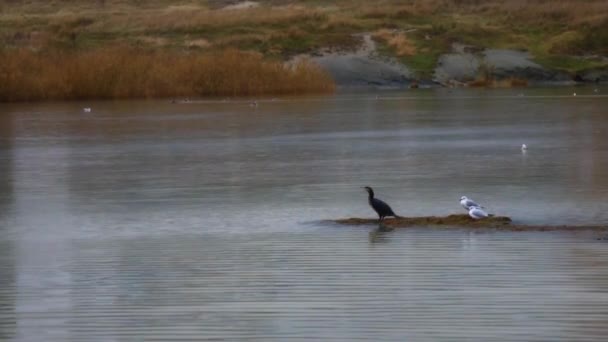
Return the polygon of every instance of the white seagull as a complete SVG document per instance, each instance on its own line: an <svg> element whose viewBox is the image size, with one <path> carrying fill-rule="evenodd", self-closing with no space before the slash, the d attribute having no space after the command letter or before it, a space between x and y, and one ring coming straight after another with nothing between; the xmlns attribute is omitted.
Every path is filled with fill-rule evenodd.
<svg viewBox="0 0 608 342"><path fill-rule="evenodd" d="M466 197L467 196L462 196L460 202L460 203L467 211L472 207L477 207L484 208L472 200Z"/></svg>
<svg viewBox="0 0 608 342"><path fill-rule="evenodd" d="M522 144L521 149L522 151L526 151L528 149L526 144Z"/></svg>
<svg viewBox="0 0 608 342"><path fill-rule="evenodd" d="M469 216L474 219L478 219L487 218L489 215L484 210L477 206L471 206L469 210Z"/></svg>
<svg viewBox="0 0 608 342"><path fill-rule="evenodd" d="M91 108L90 107L87 107L83 108L83 110L86 114L87 113L91 112Z"/></svg>

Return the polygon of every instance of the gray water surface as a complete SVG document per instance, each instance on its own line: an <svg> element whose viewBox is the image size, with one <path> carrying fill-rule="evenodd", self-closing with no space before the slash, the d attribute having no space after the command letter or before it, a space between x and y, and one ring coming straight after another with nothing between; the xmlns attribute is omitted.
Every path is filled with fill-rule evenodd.
<svg viewBox="0 0 608 342"><path fill-rule="evenodd" d="M400 92L339 94L335 96L262 99L256 109L244 101L200 101L178 104L162 101L85 102L0 105L0 340L17 341L245 340L420 341L605 341L608 331L608 243L596 232L488 232L419 228L381 232L374 227L341 227L324 220L348 217L374 217L361 186L369 185L402 216L464 214L458 199L464 194L485 205L489 211L525 224L605 224L608 217L608 98L585 87L517 90L424 90ZM519 149L523 142L530 147L525 154ZM82 107L92 107L92 113L82 113Z"/></svg>

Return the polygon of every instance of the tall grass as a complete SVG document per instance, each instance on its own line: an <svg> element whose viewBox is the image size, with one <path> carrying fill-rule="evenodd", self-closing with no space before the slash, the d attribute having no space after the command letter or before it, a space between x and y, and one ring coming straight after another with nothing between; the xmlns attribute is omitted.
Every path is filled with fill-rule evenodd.
<svg viewBox="0 0 608 342"><path fill-rule="evenodd" d="M366 18L401 18L427 16L436 14L447 15L457 14L464 15L490 15L494 18L498 16L505 16L514 22L538 25L543 23L574 25L599 23L608 18L608 2L604 0L411 0L407 1L391 0L381 0L373 2L356 3L352 5L359 15Z"/></svg>
<svg viewBox="0 0 608 342"><path fill-rule="evenodd" d="M416 48L413 42L407 38L406 34L402 32L396 32L386 29L377 30L373 35L374 38L383 42L387 45L394 50L396 56L400 57L407 56L412 56L416 54Z"/></svg>
<svg viewBox="0 0 608 342"><path fill-rule="evenodd" d="M427 76L431 74L440 55L451 51L453 42L457 42L481 48L524 49L530 51L536 61L549 68L564 69L559 65L564 56L608 55L608 0L330 0L322 1L300 0L258 0L259 7L227 11L224 6L235 2L224 0L49 0L0 1L0 47L34 49L39 51L85 49L115 45L125 41L156 49L207 52L232 48L257 51L267 56L288 59L296 55L324 50L344 51L356 49L361 43L356 34L372 32L381 47L386 47L386 53L397 56L416 72ZM569 63L567 71L585 70L593 65L580 58L578 63Z"/></svg>
<svg viewBox="0 0 608 342"><path fill-rule="evenodd" d="M334 91L334 83L328 75L311 62L304 60L288 65L278 61L265 60L260 54L231 50L207 54L188 54L164 51L149 51L127 47L115 47L82 52L57 51L38 53L27 50L0 51L0 101L88 99L133 98L147 98L185 96L252 96L272 94L325 93Z"/></svg>

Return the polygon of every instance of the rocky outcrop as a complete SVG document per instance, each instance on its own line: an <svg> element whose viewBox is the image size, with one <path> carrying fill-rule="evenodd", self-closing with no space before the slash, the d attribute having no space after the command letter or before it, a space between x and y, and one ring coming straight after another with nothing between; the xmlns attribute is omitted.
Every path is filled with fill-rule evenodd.
<svg viewBox="0 0 608 342"><path fill-rule="evenodd" d="M532 61L532 56L527 52L512 50L489 49L484 51L483 56L483 63L491 69L491 75L498 79L513 78L519 78L531 81L544 82L571 82L573 77L569 74L564 72L548 70L536 63Z"/></svg>
<svg viewBox="0 0 608 342"><path fill-rule="evenodd" d="M362 47L356 51L348 52L325 52L310 58L324 69L332 76L339 87L358 88L356 87L397 88L407 86L412 82L413 76L409 69L404 65L399 63L394 59L379 56L376 51L376 46L370 35L367 34L362 36Z"/></svg>
<svg viewBox="0 0 608 342"><path fill-rule="evenodd" d="M393 59L379 56L376 50L376 45L368 33L362 36L363 43L359 50L350 52L326 52L308 57L318 64L332 76L339 87L345 88L352 87L395 88L416 87L420 82L423 86L432 84L448 86L464 86L473 81L485 78L498 81L503 80L521 80L520 84L574 84L580 82L608 82L608 67L588 70L577 75L572 75L564 71L552 70L545 68L534 61L530 53L523 51L503 49L480 49L460 44L454 44L451 53L440 56L432 79L419 79L404 65Z"/></svg>
<svg viewBox="0 0 608 342"><path fill-rule="evenodd" d="M604 83L608 82L608 66L603 68L596 68L587 70L576 75L577 78L580 78L580 81L585 82Z"/></svg>
<svg viewBox="0 0 608 342"><path fill-rule="evenodd" d="M574 83L572 76L565 72L549 70L541 66L533 61L531 55L527 52L513 50L495 49L489 49L476 53L466 52L466 49L459 47L454 47L455 53L442 55L439 59L434 78L438 83L445 84L453 83L454 81L464 83L469 82L481 77L490 77L498 80L512 78L521 79L537 83Z"/></svg>
<svg viewBox="0 0 608 342"><path fill-rule="evenodd" d="M434 80L441 84L446 84L454 81L459 82L466 82L474 80L478 74L480 66L480 61L478 57L470 53L455 53L451 54L445 54L440 57L435 72Z"/></svg>
<svg viewBox="0 0 608 342"><path fill-rule="evenodd" d="M316 58L315 61L323 68L328 71L338 85L344 87L400 87L410 82L411 78L411 74L404 66L396 64L389 63L364 56L352 55L340 55L338 56L327 56Z"/></svg>

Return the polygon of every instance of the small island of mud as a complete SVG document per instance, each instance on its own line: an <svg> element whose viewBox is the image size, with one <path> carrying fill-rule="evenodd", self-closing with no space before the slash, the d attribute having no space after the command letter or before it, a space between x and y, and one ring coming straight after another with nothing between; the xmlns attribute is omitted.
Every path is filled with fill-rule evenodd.
<svg viewBox="0 0 608 342"><path fill-rule="evenodd" d="M527 231L555 231L582 230L604 232L608 232L608 226L592 225L581 226L569 225L535 225L513 224L511 218L503 216L494 216L479 220L475 220L464 214L454 214L446 216L405 217L385 219L382 223L385 227L394 228L423 227L462 228L481 230ZM338 224L351 226L370 225L378 225L378 219L360 218L345 218L330 221Z"/></svg>

